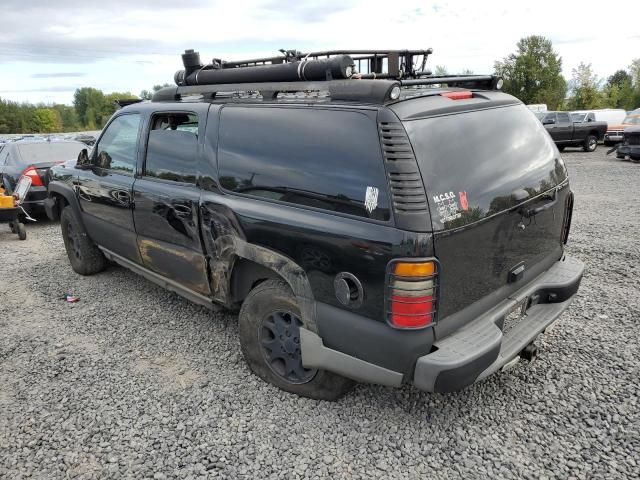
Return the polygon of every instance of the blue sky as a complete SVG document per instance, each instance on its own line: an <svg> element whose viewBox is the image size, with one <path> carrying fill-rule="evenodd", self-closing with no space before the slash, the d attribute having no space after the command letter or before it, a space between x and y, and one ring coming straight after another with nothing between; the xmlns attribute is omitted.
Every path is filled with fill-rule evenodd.
<svg viewBox="0 0 640 480"><path fill-rule="evenodd" d="M452 74L469 68L476 73L492 72L494 61L514 52L516 42L525 35L540 34L551 38L562 59L566 78L580 62L591 63L596 73L603 78L628 65L634 57L640 57L640 29L624 26L623 19L640 19L640 0L617 1L616 10L606 10L601 2L594 11L587 0L557 1L538 0L534 2L397 0L390 2L355 0L298 1L248 0L224 1L206 0L21 0L3 0L3 25L0 31L0 97L18 101L71 103L75 88L90 86L106 91L130 91L136 94L159 83L171 83L175 71L181 68L180 54L186 47L200 50L203 60L215 57L231 60L262 55L275 55L279 48L295 48L304 51L337 48L434 48L429 66L444 65Z"/></svg>

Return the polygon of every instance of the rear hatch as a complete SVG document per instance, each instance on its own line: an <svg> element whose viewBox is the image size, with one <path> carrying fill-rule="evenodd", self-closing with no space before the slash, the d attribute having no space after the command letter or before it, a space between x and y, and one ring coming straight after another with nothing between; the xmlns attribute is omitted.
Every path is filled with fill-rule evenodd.
<svg viewBox="0 0 640 480"><path fill-rule="evenodd" d="M484 92L466 100L454 100L438 96L401 102L394 108L402 121L412 144L427 194L434 234L434 248L441 265L437 331L443 332L467 322L506 297L548 268L562 256L565 214L570 198L566 169L557 149L542 125L526 107L507 95Z"/></svg>

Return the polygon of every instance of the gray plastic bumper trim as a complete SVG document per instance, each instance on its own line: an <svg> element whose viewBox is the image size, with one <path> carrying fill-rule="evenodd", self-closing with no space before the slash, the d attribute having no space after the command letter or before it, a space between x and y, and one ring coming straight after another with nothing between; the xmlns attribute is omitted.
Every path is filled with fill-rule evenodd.
<svg viewBox="0 0 640 480"><path fill-rule="evenodd" d="M566 257L536 279L463 328L434 343L437 351L421 357L417 360L413 383L419 389L431 392L436 391L436 382L440 374L454 370L467 367L479 372L476 381L484 378L493 373L518 355L520 351L557 318L571 303L573 296L562 302L536 304L528 309L525 319L504 336L498 323L520 301L542 289L561 289L571 285L579 284L585 265L577 259ZM475 361L486 358L493 349L498 354L485 365L474 365Z"/></svg>
<svg viewBox="0 0 640 480"><path fill-rule="evenodd" d="M300 335L303 366L307 368L318 368L333 372L360 382L377 384L395 387L401 387L403 374L393 371L326 347L318 335L304 328L300 328Z"/></svg>

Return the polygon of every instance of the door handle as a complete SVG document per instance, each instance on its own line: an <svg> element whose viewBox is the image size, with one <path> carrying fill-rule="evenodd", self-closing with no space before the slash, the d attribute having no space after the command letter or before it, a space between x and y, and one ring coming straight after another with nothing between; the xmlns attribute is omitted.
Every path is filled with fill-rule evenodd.
<svg viewBox="0 0 640 480"><path fill-rule="evenodd" d="M558 200L557 190L554 189L553 192L540 198L546 198L550 199L550 201L541 206L534 208L525 210L522 215L526 218L530 218L550 208L556 204Z"/></svg>
<svg viewBox="0 0 640 480"><path fill-rule="evenodd" d="M172 206L177 216L184 217L191 217L192 215L192 210L190 206L189 205L181 204L173 204Z"/></svg>

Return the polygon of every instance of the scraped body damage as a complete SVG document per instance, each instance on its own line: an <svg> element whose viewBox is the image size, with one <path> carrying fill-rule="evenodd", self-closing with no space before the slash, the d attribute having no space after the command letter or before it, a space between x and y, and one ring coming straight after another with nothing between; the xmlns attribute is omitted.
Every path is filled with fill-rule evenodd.
<svg viewBox="0 0 640 480"><path fill-rule="evenodd" d="M205 246L207 251L209 275L213 300L227 306L231 306L233 299L230 289L231 277L235 263L240 259L245 259L256 263L274 272L287 282L296 297L301 313L301 319L307 329L317 333L317 328L315 322L314 299L310 284L305 271L291 259L279 253L264 247L250 243L242 238L240 229L230 232L228 228L223 228L229 233L219 236L214 235L217 229L210 223L203 222L203 234Z"/></svg>

